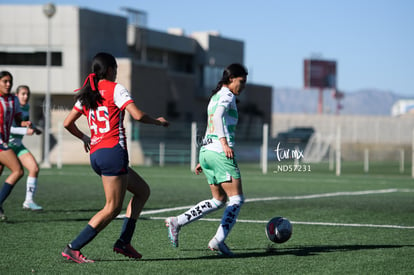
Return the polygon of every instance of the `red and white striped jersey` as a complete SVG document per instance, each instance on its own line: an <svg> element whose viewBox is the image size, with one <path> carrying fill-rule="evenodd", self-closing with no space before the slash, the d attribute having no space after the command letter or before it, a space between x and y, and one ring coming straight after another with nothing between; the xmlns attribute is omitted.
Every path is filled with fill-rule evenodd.
<svg viewBox="0 0 414 275"><path fill-rule="evenodd" d="M21 114L20 107L18 99L15 95L8 94L0 96L0 123L1 127L0 132L0 144L8 143L10 135L10 129L12 125L13 121L15 117Z"/></svg>
<svg viewBox="0 0 414 275"><path fill-rule="evenodd" d="M129 93L125 87L118 83L106 80L103 80L98 83L98 89L103 98L103 100L94 111L91 109L87 110L78 100L75 104L74 109L86 116L91 134L91 148L90 153L102 148L111 148L118 144L123 148L127 149L125 130L123 123L125 112L125 107L133 101Z"/></svg>

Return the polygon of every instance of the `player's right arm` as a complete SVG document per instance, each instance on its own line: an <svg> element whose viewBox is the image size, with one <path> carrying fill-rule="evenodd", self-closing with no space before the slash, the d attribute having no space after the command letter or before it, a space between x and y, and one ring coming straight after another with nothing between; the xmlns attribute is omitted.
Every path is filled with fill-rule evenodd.
<svg viewBox="0 0 414 275"><path fill-rule="evenodd" d="M200 164L201 163L198 163L195 169L195 171L196 175L197 175L201 174L203 170Z"/></svg>
<svg viewBox="0 0 414 275"><path fill-rule="evenodd" d="M82 114L74 108L73 108L66 118L63 124L64 126L71 134L80 139L84 142L84 148L86 152L89 152L90 148L90 138L83 133L77 126L75 122L80 118Z"/></svg>

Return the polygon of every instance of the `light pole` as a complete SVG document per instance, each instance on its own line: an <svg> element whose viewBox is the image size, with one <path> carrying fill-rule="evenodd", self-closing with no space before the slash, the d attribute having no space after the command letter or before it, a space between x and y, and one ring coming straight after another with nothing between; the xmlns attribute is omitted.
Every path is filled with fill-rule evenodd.
<svg viewBox="0 0 414 275"><path fill-rule="evenodd" d="M44 153L42 167L50 168L51 166L49 161L50 141L50 107L51 103L50 86L51 76L50 78L51 56L51 19L56 11L56 6L52 3L48 3L43 6L43 12L47 18L47 51L46 56L47 78L47 87L45 97L44 115L45 119L44 138Z"/></svg>

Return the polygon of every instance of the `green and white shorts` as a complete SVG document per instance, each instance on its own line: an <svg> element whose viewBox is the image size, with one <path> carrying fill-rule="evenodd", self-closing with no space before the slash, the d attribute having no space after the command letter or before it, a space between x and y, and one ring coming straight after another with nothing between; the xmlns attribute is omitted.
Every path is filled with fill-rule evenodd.
<svg viewBox="0 0 414 275"><path fill-rule="evenodd" d="M15 144L11 142L8 144L10 148L14 151L17 156L18 157L19 157L29 152L29 151L24 145L20 143L19 145L17 144Z"/></svg>
<svg viewBox="0 0 414 275"><path fill-rule="evenodd" d="M240 171L237 164L235 157L233 159L229 159L225 156L224 152L220 153L202 148L201 147L199 158L199 162L201 166L209 184L219 184L223 182L231 181L231 177L237 179L241 178Z"/></svg>

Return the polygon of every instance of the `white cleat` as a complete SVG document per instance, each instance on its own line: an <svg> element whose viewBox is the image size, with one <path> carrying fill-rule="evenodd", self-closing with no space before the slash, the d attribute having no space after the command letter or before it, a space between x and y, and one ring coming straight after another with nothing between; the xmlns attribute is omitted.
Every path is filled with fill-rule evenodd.
<svg viewBox="0 0 414 275"><path fill-rule="evenodd" d="M23 205L23 209L28 210L36 211L40 211L44 209L43 208L35 203L36 202L24 202Z"/></svg>
<svg viewBox="0 0 414 275"><path fill-rule="evenodd" d="M215 251L222 255L229 257L233 257L234 255L233 253L224 242L218 242L216 238L214 237L215 238L211 239L208 245L208 248L213 251Z"/></svg>
<svg viewBox="0 0 414 275"><path fill-rule="evenodd" d="M170 217L165 220L165 224L167 227L168 232L168 236L171 242L171 243L174 247L178 247L178 236L180 228L179 224L178 223L178 219L175 217Z"/></svg>

